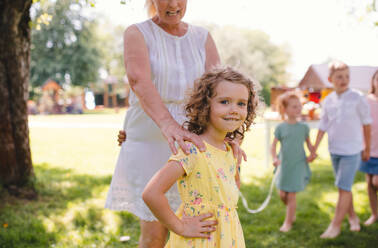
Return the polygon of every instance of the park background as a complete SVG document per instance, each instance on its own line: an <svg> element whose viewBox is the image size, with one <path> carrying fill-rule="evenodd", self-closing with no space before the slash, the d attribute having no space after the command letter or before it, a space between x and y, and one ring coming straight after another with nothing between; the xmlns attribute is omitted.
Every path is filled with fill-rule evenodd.
<svg viewBox="0 0 378 248"><path fill-rule="evenodd" d="M18 190L3 184L0 189L0 247L136 247L140 228L137 219L131 214L105 210L103 206L119 150L116 140L117 131L122 128L128 88L122 61L122 34L127 25L146 19L142 0L125 1L122 5L119 0L107 1L46 0L34 2L31 8L32 21L29 26L32 28L29 95L30 111L34 110L40 115L29 115L30 144L35 175L27 186L33 187L34 191ZM185 21L205 26L211 31L224 63L237 67L258 79L262 88L261 93L267 105L265 111L269 110L270 87L280 85L296 86L310 64L326 63L334 58L341 59L351 65L378 65L378 34L376 1L304 0L270 1L224 0L189 0ZM343 224L343 233L335 240L319 240L319 236L331 220L337 197L325 139L320 149L319 157L311 166L313 173L312 180L306 190L298 195L297 221L291 233L281 234L278 229L284 218L285 210L275 191L269 206L261 213L253 215L247 213L240 203L238 209L248 247L374 247L378 242L378 226L363 227L360 233L350 233L346 220ZM265 142L266 132L261 112L256 124L247 135L242 147L247 152L248 162L242 165L242 192L247 198L251 208L257 208L267 196L273 168L265 166ZM369 206L363 174L358 173L353 189L356 211L362 221L369 217ZM92 110L74 106L75 100L87 92L91 92L105 104L105 97L110 108L100 107ZM44 96L43 86L51 80L57 82L59 99L51 99L46 95L41 108L40 103ZM315 129L311 133L314 139Z"/></svg>

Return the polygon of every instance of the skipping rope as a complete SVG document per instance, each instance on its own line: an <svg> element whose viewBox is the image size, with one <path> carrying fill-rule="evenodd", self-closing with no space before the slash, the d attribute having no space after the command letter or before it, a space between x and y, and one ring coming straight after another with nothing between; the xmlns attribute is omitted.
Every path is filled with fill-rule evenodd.
<svg viewBox="0 0 378 248"><path fill-rule="evenodd" d="M277 169L280 166L278 166L274 168L272 180L271 182L269 192L266 198L259 208L255 209L250 209L247 202L246 198L243 195L239 189L239 194L241 198L243 206L247 211L249 213L254 214L258 213L262 211L266 208L270 201L274 187L274 185L276 178L277 172L276 174Z"/></svg>

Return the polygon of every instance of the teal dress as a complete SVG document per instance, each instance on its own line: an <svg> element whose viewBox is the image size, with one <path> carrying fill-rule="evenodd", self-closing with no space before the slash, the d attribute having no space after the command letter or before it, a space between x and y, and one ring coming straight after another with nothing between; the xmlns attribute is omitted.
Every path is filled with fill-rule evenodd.
<svg viewBox="0 0 378 248"><path fill-rule="evenodd" d="M299 122L295 124L284 123L279 124L276 128L274 135L280 141L281 147L279 155L281 163L276 180L276 185L278 189L287 192L296 192L303 191L309 181L311 176L311 172L307 162L304 148L304 144L309 135L309 128L307 124Z"/></svg>

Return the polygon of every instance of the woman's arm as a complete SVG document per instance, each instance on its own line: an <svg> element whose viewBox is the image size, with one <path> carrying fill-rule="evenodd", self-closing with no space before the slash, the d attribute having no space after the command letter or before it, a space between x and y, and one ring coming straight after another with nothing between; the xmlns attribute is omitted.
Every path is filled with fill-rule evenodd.
<svg viewBox="0 0 378 248"><path fill-rule="evenodd" d="M280 166L281 161L278 159L276 149L278 141L277 137L276 139L275 137L274 139L271 146L271 155L273 159L273 164L276 168L279 164Z"/></svg>
<svg viewBox="0 0 378 248"><path fill-rule="evenodd" d="M170 230L181 236L188 237L192 237L209 238L210 236L209 232L215 231L216 221L205 221L205 219L211 217L211 214L205 214L193 217L185 217L180 220L171 209L165 194L178 179L185 174L185 172L181 165L176 161L170 161L160 170L154 175L145 188L142 196L144 201L158 220Z"/></svg>
<svg viewBox="0 0 378 248"><path fill-rule="evenodd" d="M206 57L205 66L205 70L208 71L214 67L220 64L220 58L216 46L212 37L209 32L205 45Z"/></svg>
<svg viewBox="0 0 378 248"><path fill-rule="evenodd" d="M151 71L148 50L143 36L136 26L132 25L124 32L124 61L127 75L129 82L131 88L138 98L143 109L146 113L158 126L167 140L171 150L175 154L177 154L177 150L175 146L175 141L177 142L186 154L188 154L187 148L185 145L184 141L190 141L196 145L201 151L205 151L205 145L199 137L183 129L173 118L164 104L157 90L153 84L151 78Z"/></svg>
<svg viewBox="0 0 378 248"><path fill-rule="evenodd" d="M240 170L240 166L238 164L237 167L235 178L235 181L238 188L240 190L241 185L240 176L240 172L239 174Z"/></svg>
<svg viewBox="0 0 378 248"><path fill-rule="evenodd" d="M242 158L245 160L243 161L247 161L247 157L245 152L241 149L240 144L241 144L241 140L233 139L235 140L230 140L226 138L225 140L231 147L233 151L233 155L237 160L237 165L240 167Z"/></svg>

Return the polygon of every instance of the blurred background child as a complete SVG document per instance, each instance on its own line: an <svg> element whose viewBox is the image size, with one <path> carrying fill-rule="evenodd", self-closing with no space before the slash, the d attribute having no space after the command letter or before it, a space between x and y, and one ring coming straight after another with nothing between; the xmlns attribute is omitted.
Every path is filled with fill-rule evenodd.
<svg viewBox="0 0 378 248"><path fill-rule="evenodd" d="M353 198L351 190L356 172L359 166L361 158L365 161L369 160L370 146L370 128L371 120L369 106L364 96L359 92L349 88L350 79L349 68L345 63L338 61L334 61L329 64L329 75L328 79L333 85L334 91L325 98L322 103L322 113L314 149L316 151L325 133L328 132L328 148L330 153L335 176L335 184L338 188L338 199L334 217L326 230L321 236L321 238L333 238L339 235L341 228L341 224L346 214L349 214L350 231L360 231L359 219L354 211ZM363 127L363 132L360 131Z"/></svg>
<svg viewBox="0 0 378 248"><path fill-rule="evenodd" d="M283 120L283 122L277 126L274 133L275 137L271 147L271 152L273 159L273 164L275 167L280 166L277 177L276 185L280 192L280 197L282 201L286 206L286 216L283 224L280 229L281 232L286 232L290 230L295 219L296 205L296 193L303 190L310 180L311 172L307 162L315 159L315 155L313 152L307 159L303 144L306 143L310 151L313 151L309 136L309 128L307 124L298 121L301 115L302 107L299 96L293 92L287 92L278 98L278 107ZM281 146L279 156L277 156L276 147L279 141Z"/></svg>

